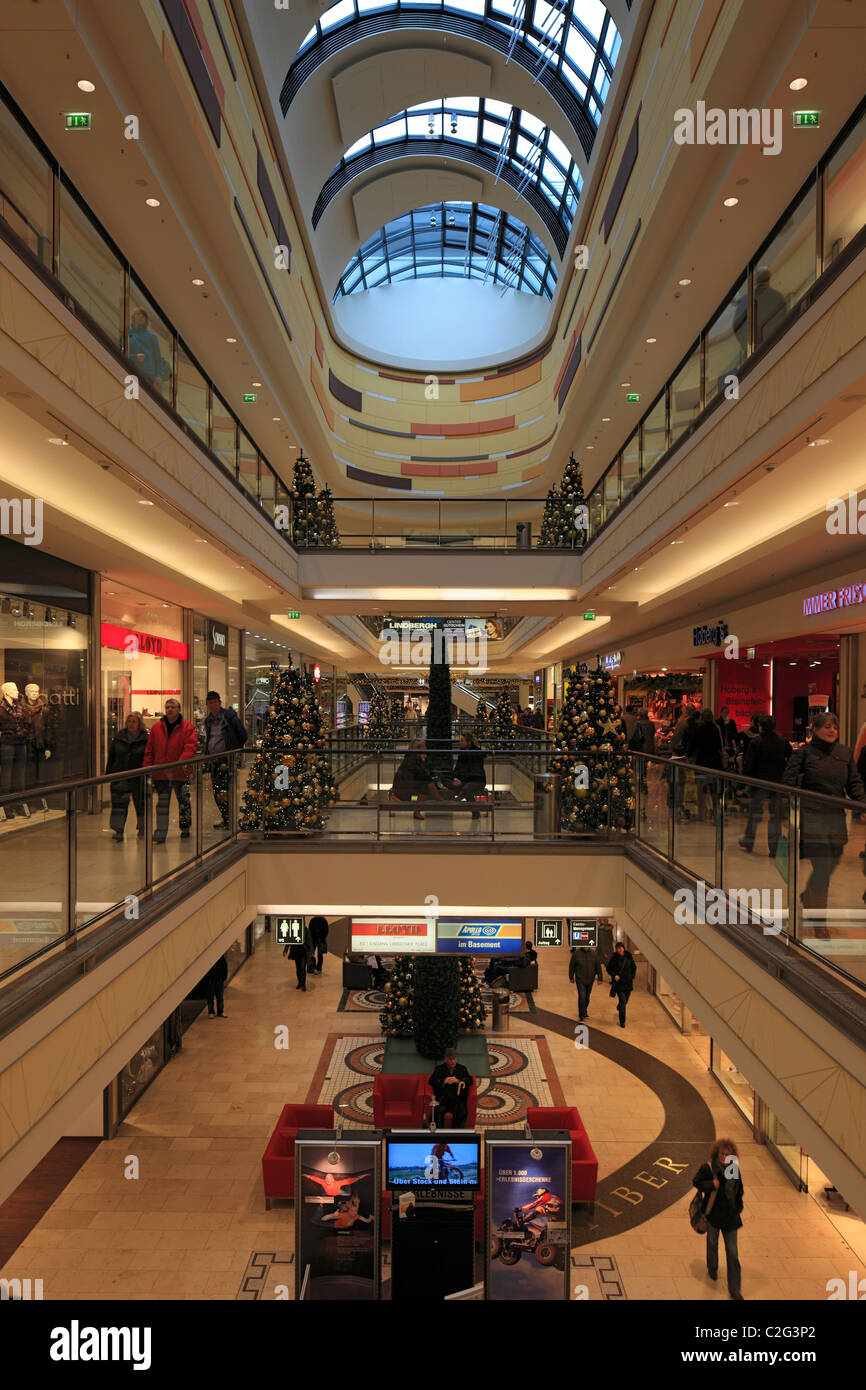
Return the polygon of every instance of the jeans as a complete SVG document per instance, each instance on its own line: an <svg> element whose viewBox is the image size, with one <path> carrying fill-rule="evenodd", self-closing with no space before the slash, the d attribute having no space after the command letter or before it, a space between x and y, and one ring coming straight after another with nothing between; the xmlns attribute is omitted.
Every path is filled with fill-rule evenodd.
<svg viewBox="0 0 866 1390"><path fill-rule="evenodd" d="M741 1269L738 1256L737 1229L721 1231L724 1240L728 1291L732 1296L740 1293L741 1281ZM707 1231L707 1268L711 1275L718 1275L719 1255L718 1250L720 1230L710 1224Z"/></svg>
<svg viewBox="0 0 866 1390"><path fill-rule="evenodd" d="M747 822L743 838L749 847L753 846L757 827L763 818L763 805L766 798L769 810L768 837L768 849L771 856L775 857L781 832L781 815L778 795L760 788L753 788L751 792Z"/></svg>
<svg viewBox="0 0 866 1390"><path fill-rule="evenodd" d="M621 989L617 989L617 1007L620 1025L625 1028L626 1016L626 1011L630 990L625 991Z"/></svg>
<svg viewBox="0 0 866 1390"><path fill-rule="evenodd" d="M585 1018L587 1014L593 985L592 982L585 984L578 980L576 983L578 998L579 1012L579 1016L581 1020Z"/></svg>
<svg viewBox="0 0 866 1390"><path fill-rule="evenodd" d="M139 778L129 783L115 783L110 786L110 796L111 806L109 824L112 831L119 834L124 831L130 800L132 801L136 816L137 828L143 831L144 821L143 779Z"/></svg>
<svg viewBox="0 0 866 1390"><path fill-rule="evenodd" d="M172 789L178 802L178 818L180 831L190 830L192 822L192 815L189 786L186 782L166 779L155 783L157 795L156 818L156 832L162 836L167 833L169 820Z"/></svg>

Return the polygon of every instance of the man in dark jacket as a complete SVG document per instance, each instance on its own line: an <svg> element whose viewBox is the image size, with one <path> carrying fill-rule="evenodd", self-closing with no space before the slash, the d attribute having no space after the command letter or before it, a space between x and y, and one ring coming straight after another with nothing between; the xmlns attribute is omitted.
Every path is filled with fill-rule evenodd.
<svg viewBox="0 0 866 1390"><path fill-rule="evenodd" d="M308 969L311 974L322 974L323 956L327 951L328 925L327 920L322 916L318 915L311 918L309 924L309 929L312 949L316 957Z"/></svg>
<svg viewBox="0 0 866 1390"><path fill-rule="evenodd" d="M455 798L471 801L477 796L486 793L486 772L483 752L477 745L471 735L464 733L460 735L459 745L460 750L454 766L451 783L455 790ZM475 811L471 814L474 820L479 819L480 813Z"/></svg>
<svg viewBox="0 0 866 1390"><path fill-rule="evenodd" d="M214 1002L216 1002L216 1016L225 1018L224 1009L224 988L228 973L227 963L224 954L214 964L208 972L205 978L206 992L209 1017L214 1017Z"/></svg>
<svg viewBox="0 0 866 1390"><path fill-rule="evenodd" d="M208 692L206 699L208 713L204 720L201 752L212 754L231 751L245 747L248 736L246 729L233 707L223 708L220 694L213 690ZM229 825L229 797L230 759L216 759L207 765L212 779L213 796L222 820L214 824L215 829L227 829Z"/></svg>
<svg viewBox="0 0 866 1390"><path fill-rule="evenodd" d="M578 948L573 946L569 966L569 979L576 984L579 1008L579 1019L584 1020L587 1016L593 985L596 979L603 981L602 969L597 950L588 946Z"/></svg>
<svg viewBox="0 0 866 1390"><path fill-rule="evenodd" d="M636 965L632 954L626 950L624 942L618 941L613 954L607 963L606 969L611 981L611 997L616 997L620 1026L626 1028L626 1010L628 999L632 991L636 972Z"/></svg>
<svg viewBox="0 0 866 1390"><path fill-rule="evenodd" d="M444 1061L438 1064L427 1081L434 1093L434 1123L436 1128L451 1127L458 1129L465 1127L468 1114L468 1100L473 1078L465 1066L457 1061L457 1054L455 1048L447 1048L444 1054Z"/></svg>
<svg viewBox="0 0 866 1390"><path fill-rule="evenodd" d="M838 807L803 797L800 809L800 854L812 862L812 873L801 895L801 903L806 908L827 909L830 879L841 858L847 839L845 796L862 803L866 798L866 791L855 766L850 748L839 743L838 720L834 714L825 711L812 719L812 739L792 754L783 776L783 784L839 798ZM816 928L816 935L827 940L830 934L824 920Z"/></svg>
<svg viewBox="0 0 866 1390"><path fill-rule="evenodd" d="M781 783L787 764L792 752L790 743L775 732L776 722L772 715L764 715L758 720L759 734L749 740L744 757L743 775L765 781ZM738 844L745 850L752 853L757 825L763 820L763 806L766 799L769 809L768 840L769 856L775 858L781 831L781 809L778 795L760 788L752 788L746 829Z"/></svg>
<svg viewBox="0 0 866 1390"><path fill-rule="evenodd" d="M312 944L309 930L305 925L302 929L301 941L288 944L284 947L283 954L295 962L297 981L296 989L306 992L306 979L308 962L312 955Z"/></svg>
<svg viewBox="0 0 866 1390"><path fill-rule="evenodd" d="M721 734L724 749L732 755L736 753L739 747L740 738L736 723L730 716L729 707L722 707L719 717L716 722Z"/></svg>
<svg viewBox="0 0 866 1390"><path fill-rule="evenodd" d="M703 1210L708 1222L707 1237L707 1265L710 1278L714 1280L718 1278L718 1251L719 1231L723 1234L726 1256L728 1290L732 1299L742 1301L740 1267L737 1244L737 1231L742 1225L741 1214L743 1207L744 1188L740 1173L736 1146L731 1140L720 1139L713 1145L709 1162L704 1164L695 1175L692 1183L703 1195ZM707 1208L713 1193L712 1208Z"/></svg>

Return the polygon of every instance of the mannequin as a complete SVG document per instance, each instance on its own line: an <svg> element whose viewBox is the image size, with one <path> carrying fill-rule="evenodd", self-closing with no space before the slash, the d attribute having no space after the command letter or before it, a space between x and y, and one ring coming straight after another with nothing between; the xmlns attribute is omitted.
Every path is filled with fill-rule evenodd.
<svg viewBox="0 0 866 1390"><path fill-rule="evenodd" d="M25 686L21 707L28 733L28 765L26 771L27 784L32 785L51 780L52 772L48 764L53 754L53 722L47 696L40 693L39 684L29 681Z"/></svg>
<svg viewBox="0 0 866 1390"><path fill-rule="evenodd" d="M26 720L19 698L18 686L13 682L4 682L0 687L0 794L23 791L25 786L28 745L28 732ZM5 805L5 817L27 816L29 811L23 802L10 802Z"/></svg>

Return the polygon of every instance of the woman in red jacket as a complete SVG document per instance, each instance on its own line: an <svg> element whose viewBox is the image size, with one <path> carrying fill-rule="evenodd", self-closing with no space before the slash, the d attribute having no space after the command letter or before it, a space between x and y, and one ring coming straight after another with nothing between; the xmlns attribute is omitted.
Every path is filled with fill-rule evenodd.
<svg viewBox="0 0 866 1390"><path fill-rule="evenodd" d="M179 702L170 697L166 702L164 716L151 728L143 759L144 767L176 762L194 755L197 749L197 733L193 723L183 719ZM168 827L172 787L178 802L178 816L181 838L189 838L192 819L189 784L192 773L190 767L174 767L165 772L152 774L157 795L155 843L165 842Z"/></svg>

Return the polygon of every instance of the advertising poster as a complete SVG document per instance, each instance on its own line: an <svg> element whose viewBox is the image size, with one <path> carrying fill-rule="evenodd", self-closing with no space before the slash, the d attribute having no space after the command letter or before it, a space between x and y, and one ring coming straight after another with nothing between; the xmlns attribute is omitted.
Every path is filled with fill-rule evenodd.
<svg viewBox="0 0 866 1390"><path fill-rule="evenodd" d="M570 1143L539 1142L488 1142L486 1158L489 1244L487 1270L489 1299L530 1301L567 1299L570 1250Z"/></svg>
<svg viewBox="0 0 866 1390"><path fill-rule="evenodd" d="M303 1279L309 1266L308 1297L312 1300L376 1300L379 1294L379 1208L381 1143L309 1140L297 1139L296 1144L296 1287Z"/></svg>
<svg viewBox="0 0 866 1390"><path fill-rule="evenodd" d="M438 917L437 944L437 953L444 954L520 955L523 951L524 929L524 918L501 919L482 917L448 917Z"/></svg>
<svg viewBox="0 0 866 1390"><path fill-rule="evenodd" d="M434 918L364 918L352 918L351 927L351 952L359 954L414 954L419 953L434 954L436 950L436 924Z"/></svg>

